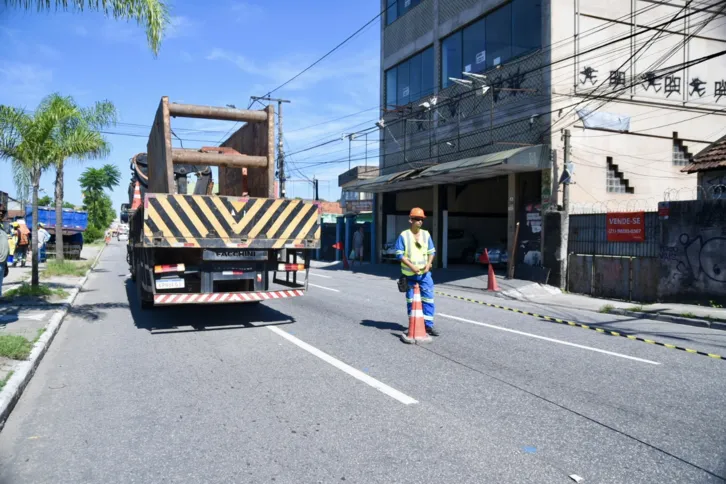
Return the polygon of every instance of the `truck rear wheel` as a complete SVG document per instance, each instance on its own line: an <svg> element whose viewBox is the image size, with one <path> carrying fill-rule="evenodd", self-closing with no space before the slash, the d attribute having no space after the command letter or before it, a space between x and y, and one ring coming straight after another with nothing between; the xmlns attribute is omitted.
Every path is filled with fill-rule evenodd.
<svg viewBox="0 0 726 484"><path fill-rule="evenodd" d="M144 279L144 272L139 261L135 264L137 274L136 278L137 296L139 300L142 311L153 308L153 301L150 294L142 287L142 283Z"/></svg>

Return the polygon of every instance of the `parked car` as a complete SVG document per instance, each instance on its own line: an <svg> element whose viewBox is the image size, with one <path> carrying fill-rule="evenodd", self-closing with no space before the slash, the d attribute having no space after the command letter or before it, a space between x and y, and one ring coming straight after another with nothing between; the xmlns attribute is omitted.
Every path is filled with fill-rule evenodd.
<svg viewBox="0 0 726 484"><path fill-rule="evenodd" d="M486 248L488 252L490 263L495 266L506 265L508 262L508 252L503 245L493 245ZM484 251L484 248L479 248L475 254L475 263L481 264L479 260L481 256Z"/></svg>
<svg viewBox="0 0 726 484"><path fill-rule="evenodd" d="M450 229L448 232L448 261L459 261L467 263L473 263L477 245L476 238L468 231L461 229Z"/></svg>

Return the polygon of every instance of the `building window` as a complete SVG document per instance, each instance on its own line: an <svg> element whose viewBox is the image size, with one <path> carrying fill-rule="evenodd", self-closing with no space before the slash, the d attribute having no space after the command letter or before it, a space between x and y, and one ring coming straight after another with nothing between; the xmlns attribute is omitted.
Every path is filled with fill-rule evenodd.
<svg viewBox="0 0 726 484"><path fill-rule="evenodd" d="M387 0L386 19L386 25L391 25L395 20L404 15L414 7L421 3L421 0Z"/></svg>
<svg viewBox="0 0 726 484"><path fill-rule="evenodd" d="M507 4L487 15L486 20L487 31L486 40L486 45L488 52L486 67L494 67L506 62L512 57L511 52L512 39L511 12L511 4Z"/></svg>
<svg viewBox="0 0 726 484"><path fill-rule="evenodd" d="M442 82L441 84L443 88L447 87L451 84L450 77L460 78L462 74L462 32L458 32L443 40L442 45Z"/></svg>
<svg viewBox="0 0 726 484"><path fill-rule="evenodd" d="M388 109L409 104L433 93L434 87L434 74L433 47L429 48L386 71L386 103Z"/></svg>
<svg viewBox="0 0 726 484"><path fill-rule="evenodd" d="M634 188L629 186L629 180L625 179L624 174L620 172L617 165L613 163L612 157L607 157L607 165L606 184L607 192L612 193L634 193Z"/></svg>
<svg viewBox="0 0 726 484"><path fill-rule="evenodd" d="M672 159L673 165L678 166L685 166L691 163L692 156L689 152L688 147L684 145L682 140L678 139L677 132L673 132L673 148Z"/></svg>
<svg viewBox="0 0 726 484"><path fill-rule="evenodd" d="M442 77L441 84L444 89L451 84L450 77L461 78L464 71L478 73L507 62L514 57L528 53L541 47L541 0L514 0L494 10L475 22L442 40Z"/></svg>
<svg viewBox="0 0 726 484"><path fill-rule="evenodd" d="M512 2L512 51L511 56L516 57L541 47L541 0L521 0Z"/></svg>

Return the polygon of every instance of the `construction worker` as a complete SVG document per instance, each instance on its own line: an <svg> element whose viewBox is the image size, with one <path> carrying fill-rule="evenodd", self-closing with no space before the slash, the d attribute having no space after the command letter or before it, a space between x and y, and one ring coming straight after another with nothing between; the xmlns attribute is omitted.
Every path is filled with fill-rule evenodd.
<svg viewBox="0 0 726 484"><path fill-rule="evenodd" d="M41 262L45 262L47 257L46 250L46 246L51 237L50 233L46 229L44 223L39 223L38 236L38 250L40 255L39 260Z"/></svg>
<svg viewBox="0 0 726 484"><path fill-rule="evenodd" d="M21 263L21 267L24 267L26 262L27 253L30 243L30 232L25 223L14 222L13 225L14 231L17 237L17 241L13 259L13 267L16 266L19 259Z"/></svg>
<svg viewBox="0 0 726 484"><path fill-rule="evenodd" d="M401 270L408 282L408 288L406 294L408 312L410 317L414 293L414 286L418 283L420 290L425 324L427 333L433 336L439 336L440 332L434 325L434 283L430 272L436 251L431 236L427 231L422 229L423 222L426 217L424 211L417 207L411 210L409 217L410 229L403 232L399 235L395 245L396 257L401 263Z"/></svg>
<svg viewBox="0 0 726 484"><path fill-rule="evenodd" d="M0 299L2 296L2 287L3 281L7 267L7 260L9 253L8 234L5 232L4 228L0 222Z"/></svg>

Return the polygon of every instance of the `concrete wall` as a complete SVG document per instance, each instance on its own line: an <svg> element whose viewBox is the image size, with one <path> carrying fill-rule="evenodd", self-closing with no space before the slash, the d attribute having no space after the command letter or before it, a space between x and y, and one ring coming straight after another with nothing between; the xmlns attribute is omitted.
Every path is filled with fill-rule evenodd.
<svg viewBox="0 0 726 484"><path fill-rule="evenodd" d="M696 200L697 201L668 202L666 206L669 210L668 219L662 221L662 244L660 250L659 295L662 300L684 302L707 302L714 300L722 304L726 303L726 200L714 200L710 201Z"/></svg>

